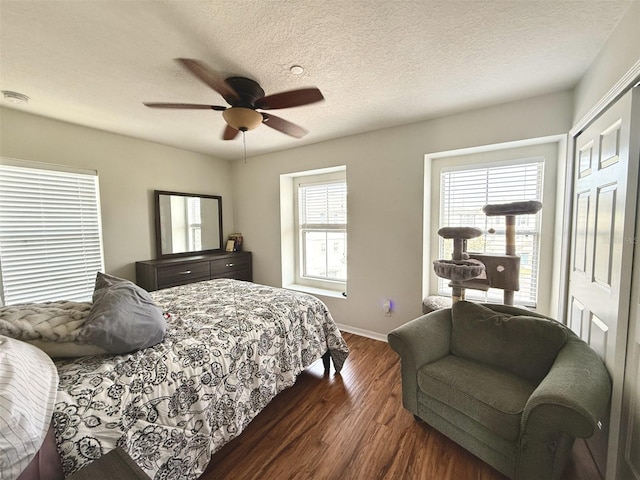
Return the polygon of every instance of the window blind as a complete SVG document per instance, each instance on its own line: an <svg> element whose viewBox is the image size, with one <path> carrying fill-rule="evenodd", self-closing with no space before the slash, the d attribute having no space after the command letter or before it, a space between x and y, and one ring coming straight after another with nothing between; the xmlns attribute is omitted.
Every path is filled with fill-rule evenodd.
<svg viewBox="0 0 640 480"><path fill-rule="evenodd" d="M468 252L479 252L497 254L505 254L505 216L488 217L482 211L483 205L532 200L541 201L543 180L543 159L526 161L526 163L447 171L441 172L440 226L469 226L479 228L485 233L481 236L468 241L467 248ZM533 215L516 216L516 253L521 257L520 276L520 291L515 293L515 302L535 307L537 296L537 285L539 266L539 253L540 213ZM440 238L440 258L450 259L452 252L452 242ZM489 289L486 300L502 300L502 290ZM439 289L442 294L451 290L447 287L448 281L439 278ZM467 290L467 296L471 298L481 298L485 294L472 290Z"/></svg>
<svg viewBox="0 0 640 480"><path fill-rule="evenodd" d="M302 228L310 228L314 226L318 226L323 229L340 228L344 228L347 220L346 209L346 182L339 182L335 183L311 184L301 184L299 187L299 202L300 224Z"/></svg>
<svg viewBox="0 0 640 480"><path fill-rule="evenodd" d="M4 303L8 305L18 303L63 300L85 301L91 298L94 286L96 272L104 269L101 238L101 231L97 176L93 175L4 165L0 165L0 265Z"/></svg>

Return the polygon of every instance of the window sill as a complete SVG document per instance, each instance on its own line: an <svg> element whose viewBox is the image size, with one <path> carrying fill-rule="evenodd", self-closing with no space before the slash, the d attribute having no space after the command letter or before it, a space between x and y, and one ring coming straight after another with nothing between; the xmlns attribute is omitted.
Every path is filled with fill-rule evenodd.
<svg viewBox="0 0 640 480"><path fill-rule="evenodd" d="M292 284L288 285L284 285L283 288L287 289L315 295L319 295L336 298L345 299L347 298L341 293L343 292L331 290L307 286L298 284Z"/></svg>
<svg viewBox="0 0 640 480"><path fill-rule="evenodd" d="M485 298L481 296L475 295L467 289L465 296L465 300L481 303L496 304L503 304L503 298L497 297ZM521 301L516 298L514 305L515 307L527 309L535 311L537 310L537 304L529 301ZM451 298L451 292L441 292L434 295Z"/></svg>

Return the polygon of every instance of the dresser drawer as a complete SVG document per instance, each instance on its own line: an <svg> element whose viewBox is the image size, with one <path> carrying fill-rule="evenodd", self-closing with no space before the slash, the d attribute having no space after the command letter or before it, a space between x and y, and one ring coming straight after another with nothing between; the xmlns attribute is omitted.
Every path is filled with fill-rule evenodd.
<svg viewBox="0 0 640 480"><path fill-rule="evenodd" d="M212 275L212 279L215 278L227 278L246 281L252 281L252 273L251 269L245 268L246 269L241 269L229 271L224 273L225 274Z"/></svg>
<svg viewBox="0 0 640 480"><path fill-rule="evenodd" d="M173 285L179 285L189 283L194 281L210 279L210 266L208 261L202 261L200 262L182 263L174 265L164 266L157 268L157 281L159 287Z"/></svg>
<svg viewBox="0 0 640 480"><path fill-rule="evenodd" d="M143 288L150 291L217 278L230 278L247 281L252 281L252 257L251 252L242 251L230 253L216 253L208 255L201 255L190 257L149 260L136 262L136 282Z"/></svg>
<svg viewBox="0 0 640 480"><path fill-rule="evenodd" d="M211 260L211 275L218 277L233 273L234 271L243 270L249 270L251 261L249 255L239 255L237 256L224 258L224 259Z"/></svg>

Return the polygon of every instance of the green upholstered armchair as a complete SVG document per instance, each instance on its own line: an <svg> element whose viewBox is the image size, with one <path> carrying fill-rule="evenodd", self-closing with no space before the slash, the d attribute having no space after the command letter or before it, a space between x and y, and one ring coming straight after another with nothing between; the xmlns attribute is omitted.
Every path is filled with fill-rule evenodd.
<svg viewBox="0 0 640 480"><path fill-rule="evenodd" d="M606 410L611 392L611 381L604 364L594 351L567 328L553 319L519 308L501 305L478 304L463 301L455 303L450 309L438 310L418 318L390 332L388 336L389 345L401 356L403 406L408 410L511 479L526 480L551 480L560 478L576 437L588 437L593 434Z"/></svg>

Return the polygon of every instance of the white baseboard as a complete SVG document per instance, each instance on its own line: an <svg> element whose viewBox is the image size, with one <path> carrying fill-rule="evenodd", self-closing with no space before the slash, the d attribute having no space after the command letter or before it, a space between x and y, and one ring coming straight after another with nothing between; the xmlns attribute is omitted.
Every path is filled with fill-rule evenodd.
<svg viewBox="0 0 640 480"><path fill-rule="evenodd" d="M365 337L384 342L387 342L387 336L379 333L366 330L337 323L339 330L361 336Z"/></svg>

